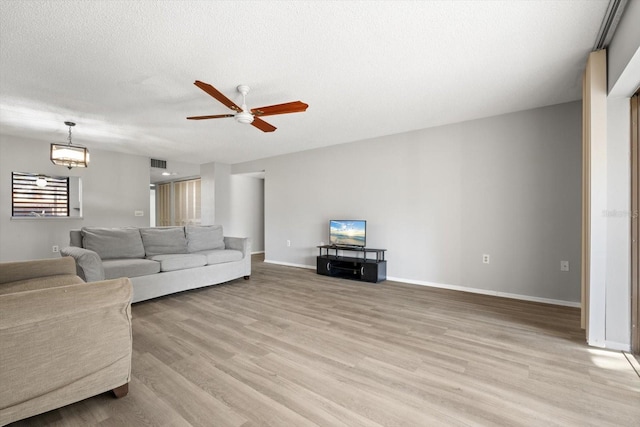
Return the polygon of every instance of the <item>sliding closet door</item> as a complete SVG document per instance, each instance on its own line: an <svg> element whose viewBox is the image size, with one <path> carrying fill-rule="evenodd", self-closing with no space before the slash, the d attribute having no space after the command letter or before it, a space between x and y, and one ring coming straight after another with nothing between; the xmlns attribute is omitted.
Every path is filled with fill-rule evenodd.
<svg viewBox="0 0 640 427"><path fill-rule="evenodd" d="M588 107L589 103L589 92L587 89L588 79L587 74L588 68L583 76L583 83L582 136L582 203L581 268L581 328L586 330L588 336L588 310L589 294L590 236L590 179L589 170L590 164L589 113Z"/></svg>
<svg viewBox="0 0 640 427"><path fill-rule="evenodd" d="M603 345L605 336L605 311L606 289L604 285L606 269L598 255L598 248L606 247L606 223L604 217L591 215L595 212L602 212L606 207L606 176L607 98L606 49L589 53L583 79L583 123L582 214L582 314L581 322L586 331L587 341L592 345Z"/></svg>
<svg viewBox="0 0 640 427"><path fill-rule="evenodd" d="M640 144L639 140L640 136L640 90L631 99L631 210L632 214L631 219L631 286L632 290L631 294L632 310L632 336L631 338L632 350L635 354L640 354L640 228L638 215L640 211Z"/></svg>

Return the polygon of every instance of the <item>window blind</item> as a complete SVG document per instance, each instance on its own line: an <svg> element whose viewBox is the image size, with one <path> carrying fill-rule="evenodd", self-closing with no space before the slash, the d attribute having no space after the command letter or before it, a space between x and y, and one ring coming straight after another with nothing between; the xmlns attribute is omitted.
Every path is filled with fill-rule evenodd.
<svg viewBox="0 0 640 427"><path fill-rule="evenodd" d="M43 177L36 174L16 172L12 172L12 216L17 217L64 217L69 216L69 177ZM37 185L38 178L43 179L47 182L42 186Z"/></svg>

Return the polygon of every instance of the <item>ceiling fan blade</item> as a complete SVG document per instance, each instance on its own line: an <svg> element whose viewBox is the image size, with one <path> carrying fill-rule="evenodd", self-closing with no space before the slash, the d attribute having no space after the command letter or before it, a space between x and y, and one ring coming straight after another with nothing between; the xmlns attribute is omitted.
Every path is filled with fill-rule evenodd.
<svg viewBox="0 0 640 427"><path fill-rule="evenodd" d="M193 83L214 98L229 108L233 110L239 112L243 110L232 101L219 91L209 84L197 80Z"/></svg>
<svg viewBox="0 0 640 427"><path fill-rule="evenodd" d="M272 132L278 129L274 126L264 121L259 118L254 116L254 119L251 125L263 131L264 132Z"/></svg>
<svg viewBox="0 0 640 427"><path fill-rule="evenodd" d="M199 116L195 116L187 117L187 119L192 120L214 119L219 118L223 118L234 117L234 115L232 114L222 114L220 115L213 115Z"/></svg>
<svg viewBox="0 0 640 427"><path fill-rule="evenodd" d="M296 101L287 103L274 105L251 109L251 112L256 116L265 116L290 113L303 112L308 108L308 104L304 103L300 101Z"/></svg>

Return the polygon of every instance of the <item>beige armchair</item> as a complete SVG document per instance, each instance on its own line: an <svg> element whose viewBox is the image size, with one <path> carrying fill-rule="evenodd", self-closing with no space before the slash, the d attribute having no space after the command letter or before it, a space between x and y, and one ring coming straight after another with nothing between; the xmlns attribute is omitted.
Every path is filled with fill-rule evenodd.
<svg viewBox="0 0 640 427"><path fill-rule="evenodd" d="M128 278L86 283L76 275L76 266L72 257L20 262L0 263L0 426L60 407L111 390L119 397L127 394L131 371L132 342L131 321L132 286Z"/></svg>

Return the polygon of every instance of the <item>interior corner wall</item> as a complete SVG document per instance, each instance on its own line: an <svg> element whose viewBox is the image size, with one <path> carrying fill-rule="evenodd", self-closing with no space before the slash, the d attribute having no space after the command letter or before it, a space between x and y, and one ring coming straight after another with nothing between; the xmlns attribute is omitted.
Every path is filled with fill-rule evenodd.
<svg viewBox="0 0 640 427"><path fill-rule="evenodd" d="M201 190L201 225L212 225L216 224L215 211L216 198L215 183L215 163L200 164Z"/></svg>
<svg viewBox="0 0 640 427"><path fill-rule="evenodd" d="M216 224L221 224L227 227L231 220L231 168L229 164L217 163L215 165L215 175L214 179L215 183L215 193L216 203L214 207Z"/></svg>
<svg viewBox="0 0 640 427"><path fill-rule="evenodd" d="M252 241L252 252L259 252L264 251L264 180L240 175L232 175L232 169L231 165L220 163L208 163L200 166L201 176L201 202L202 224L207 225L217 224L222 225L226 236L251 237Z"/></svg>
<svg viewBox="0 0 640 427"><path fill-rule="evenodd" d="M313 268L319 242L328 242L328 220L333 219L367 219L367 246L387 249L388 278L419 284L469 289L477 292L576 305L580 301L581 219L581 102L572 102L542 108L291 154L235 165L234 171L265 170L265 259L270 262ZM560 260L570 261L570 272L560 272ZM491 264L482 264L482 254L491 255Z"/></svg>
<svg viewBox="0 0 640 427"><path fill-rule="evenodd" d="M219 224L225 226L229 225L230 215L230 174L231 166L227 164L213 162L200 165L201 191L201 224L208 225Z"/></svg>
<svg viewBox="0 0 640 427"><path fill-rule="evenodd" d="M226 226L227 234L233 236L246 236L251 237L253 253L264 251L264 180L262 179L238 175L231 175L230 185L231 183L230 200L231 214L228 227Z"/></svg>
<svg viewBox="0 0 640 427"><path fill-rule="evenodd" d="M69 169L51 164L49 157L49 144L1 134L0 141L0 262L60 257L58 253L52 253L52 245L63 247L69 245L69 230L86 226L109 227L129 226L144 227L149 225L150 181L149 158L145 157L91 149L91 163L87 169L79 168ZM11 220L11 175L12 171L40 173L57 176L79 176L82 181L83 193L83 218ZM134 211L143 211L145 216L135 217Z"/></svg>

